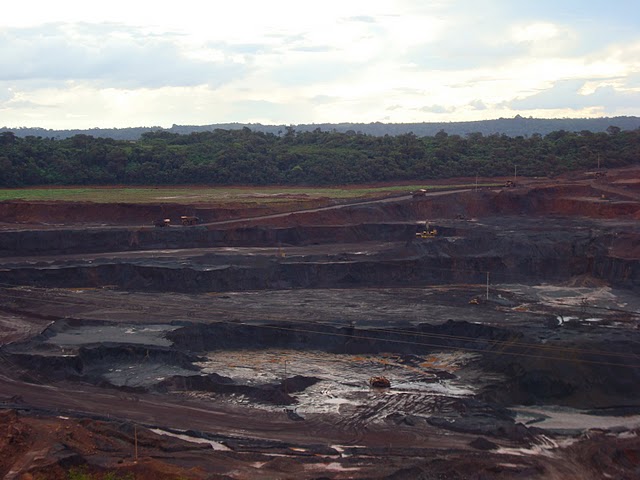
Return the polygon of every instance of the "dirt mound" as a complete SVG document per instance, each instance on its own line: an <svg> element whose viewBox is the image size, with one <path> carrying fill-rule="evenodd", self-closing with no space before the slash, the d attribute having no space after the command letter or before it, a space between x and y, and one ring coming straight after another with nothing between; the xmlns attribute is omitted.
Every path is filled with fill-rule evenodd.
<svg viewBox="0 0 640 480"><path fill-rule="evenodd" d="M11 410L0 413L0 478L22 480L44 478L52 480L66 480L73 475L77 478L86 478L81 475L92 475L96 478L127 478L131 475L140 480L191 478L206 478L205 472L194 470L177 460L173 465L166 455L173 453L177 458L186 454L197 455L200 450L204 456L211 451L211 445L188 442L175 437L161 436L143 428L134 429L133 425L89 420L75 420L24 416ZM140 454L139 461L135 461L136 443ZM148 456L153 451L154 456Z"/></svg>
<svg viewBox="0 0 640 480"><path fill-rule="evenodd" d="M13 465L14 459L22 456L28 449L30 438L33 434L33 430L23 422L21 422L16 412L11 410L0 411L0 477L5 478Z"/></svg>

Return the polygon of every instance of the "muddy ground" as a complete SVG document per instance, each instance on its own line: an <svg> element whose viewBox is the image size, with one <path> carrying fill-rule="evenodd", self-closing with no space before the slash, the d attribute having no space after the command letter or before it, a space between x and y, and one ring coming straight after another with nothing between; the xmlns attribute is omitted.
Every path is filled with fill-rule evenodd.
<svg viewBox="0 0 640 480"><path fill-rule="evenodd" d="M560 178L524 180L516 188L462 189L415 198L409 195L339 205L325 199L284 209L216 209L216 205L196 206L204 224L192 227L155 228L148 225L159 214L181 215L184 205L113 205L7 202L0 204L0 473L6 479L65 478L74 468L101 476L109 472L141 478L333 478L484 478L537 478L640 478L640 169L625 169L598 176L588 172ZM388 378L391 388L371 387L371 377ZM436 236L415 237L428 223Z"/></svg>

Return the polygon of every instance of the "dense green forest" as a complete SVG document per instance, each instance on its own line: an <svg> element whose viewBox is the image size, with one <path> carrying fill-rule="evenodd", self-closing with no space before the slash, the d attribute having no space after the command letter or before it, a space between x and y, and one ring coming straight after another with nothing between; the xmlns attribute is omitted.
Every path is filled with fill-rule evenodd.
<svg viewBox="0 0 640 480"><path fill-rule="evenodd" d="M64 139L30 136L22 138L11 132L0 133L0 186L134 184L145 185L178 184L320 185L432 179L462 176L502 176L512 174L516 165L519 175L534 176L553 175L574 169L595 168L599 161L603 167L616 167L638 163L640 156L640 129L626 130L611 126L606 132L594 133L590 131L570 132L562 130L540 135L510 137L506 135L474 133L463 136L439 132L433 136L419 137L411 133L394 136L373 136L355 132L297 131L289 127L279 134L256 132L248 128L179 134L163 131L145 132L137 142L94 137L82 134Z"/></svg>

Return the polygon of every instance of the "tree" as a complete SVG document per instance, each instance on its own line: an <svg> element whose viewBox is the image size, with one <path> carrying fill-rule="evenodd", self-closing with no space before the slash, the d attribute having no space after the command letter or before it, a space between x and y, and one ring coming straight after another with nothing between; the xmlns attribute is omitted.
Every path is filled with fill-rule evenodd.
<svg viewBox="0 0 640 480"><path fill-rule="evenodd" d="M619 134L621 130L621 128L616 126L610 126L608 127L607 127L606 131L609 135L614 136Z"/></svg>
<svg viewBox="0 0 640 480"><path fill-rule="evenodd" d="M5 132L0 133L0 145L13 145L16 141L16 137L14 133L9 131L5 131Z"/></svg>

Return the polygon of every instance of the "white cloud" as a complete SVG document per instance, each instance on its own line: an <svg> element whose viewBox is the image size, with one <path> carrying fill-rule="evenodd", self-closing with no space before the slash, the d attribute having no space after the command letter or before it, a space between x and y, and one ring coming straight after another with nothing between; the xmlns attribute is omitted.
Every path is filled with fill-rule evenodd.
<svg viewBox="0 0 640 480"><path fill-rule="evenodd" d="M560 30L556 25L549 23L536 23L513 28L513 37L515 41L522 42L529 42L546 41L551 40L559 36Z"/></svg>
<svg viewBox="0 0 640 480"><path fill-rule="evenodd" d="M477 110L485 110L488 108L487 107L484 102L483 102L480 100L472 100L468 105L474 109Z"/></svg>
<svg viewBox="0 0 640 480"><path fill-rule="evenodd" d="M524 2L489 0L474 3L458 0L423 1L415 0L328 0L318 5L291 0L230 2L187 0L178 3L112 0L108 5L76 0L41 2L25 1L12 4L11 15L0 16L0 110L6 125L71 127L191 124L236 121L294 123L389 120L393 121L474 120L514 114L576 116L640 112L636 99L640 66L640 27L631 0L622 0L618 8L579 0Z"/></svg>
<svg viewBox="0 0 640 480"><path fill-rule="evenodd" d="M564 57L570 55L572 51L579 43L578 34L569 27L548 22L539 22L522 25L518 25L511 28L511 36L514 41L521 44L527 45L530 55L538 57L545 56L557 56Z"/></svg>
<svg viewBox="0 0 640 480"><path fill-rule="evenodd" d="M85 81L99 86L140 87L178 86L208 84L217 86L241 74L244 67L224 53L209 49L207 57L195 55L181 44L181 38L172 35L162 36L145 34L133 28L110 24L97 26L82 24L71 25L57 24L49 24L25 29L5 29L0 35L0 45L6 46L0 50L0 64L4 65L0 73L0 81L13 82L45 80L55 83L70 81Z"/></svg>
<svg viewBox="0 0 640 480"><path fill-rule="evenodd" d="M429 106L425 106L419 109L419 111L424 112L434 113L438 114L443 113L451 113L455 109L451 107L446 107L442 105L431 105Z"/></svg>
<svg viewBox="0 0 640 480"><path fill-rule="evenodd" d="M507 102L507 106L515 110L550 109L563 109L579 110L587 108L599 108L603 113L610 114L618 108L640 108L640 90L625 90L617 89L613 85L604 83L595 88L591 88L585 91L585 80L569 80L555 83L552 88L544 90L527 97Z"/></svg>

